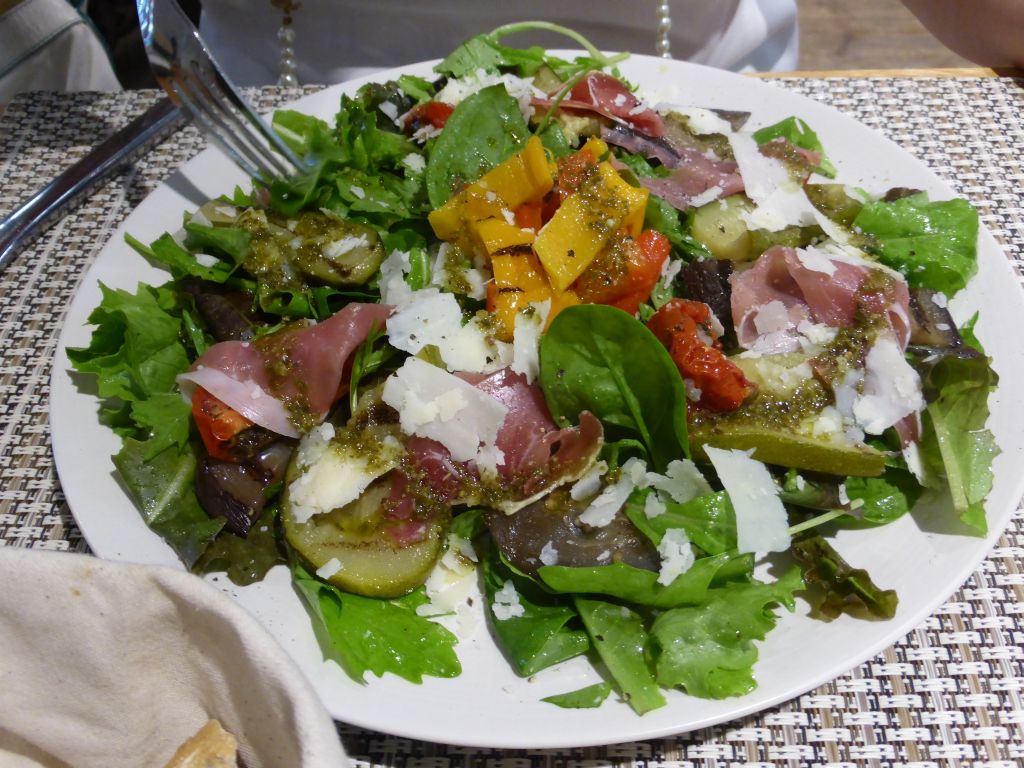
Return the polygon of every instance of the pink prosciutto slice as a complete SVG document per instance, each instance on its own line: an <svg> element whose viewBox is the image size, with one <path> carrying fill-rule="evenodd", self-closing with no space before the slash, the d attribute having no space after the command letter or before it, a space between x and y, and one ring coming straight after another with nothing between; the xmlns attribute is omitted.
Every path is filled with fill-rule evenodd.
<svg viewBox="0 0 1024 768"><path fill-rule="evenodd" d="M679 210L684 211L691 207L696 198L703 196L710 190L714 190L713 198L721 198L744 191L744 184L735 161L722 160L695 147L681 147L675 146L662 139L648 137L620 126L602 129L602 140L649 159L656 160L671 171L667 177L649 178L639 178L640 184Z"/></svg>
<svg viewBox="0 0 1024 768"><path fill-rule="evenodd" d="M621 81L603 72L595 71L590 73L574 86L568 98L561 100L558 108L595 113L627 125L652 137L662 137L665 133L664 122L658 113L642 104ZM553 100L535 99L533 103L537 106L549 108L555 105Z"/></svg>
<svg viewBox="0 0 1024 768"><path fill-rule="evenodd" d="M799 252L793 248L774 246L766 251L749 270L734 273L730 278L732 289L731 309L739 345L752 348L764 331L763 310L774 302L780 302L789 318L789 326L775 331L767 352L785 352L799 348L796 327L802 319L835 327L852 327L858 307L874 313L885 314L901 346L905 348L909 338L909 293L905 281L894 279L884 281L884 288L875 292L861 291L866 279L876 267L853 259L831 258L819 251Z"/></svg>
<svg viewBox="0 0 1024 768"><path fill-rule="evenodd" d="M336 398L343 381L344 367L350 355L368 336L372 327L383 327L392 310L388 305L352 303L318 324L302 327L290 327L254 342L226 341L210 347L177 382L188 396L198 385L256 424L284 436L298 437L299 433L292 421L292 410L297 408L319 420L325 416Z"/></svg>
<svg viewBox="0 0 1024 768"><path fill-rule="evenodd" d="M558 429L550 416L539 387L528 383L525 377L506 368L489 375L462 373L460 377L499 400L509 409L495 443L504 456L497 468L499 476L508 490L509 501L517 504L536 497L581 474L594 459L602 443L603 429L599 420L588 412L581 413L579 426ZM448 503L474 503L480 477L473 462L455 462L445 447L436 441L420 437L410 437L406 442L406 450L417 475L436 499ZM410 516L415 504L406 491L408 479L400 470L395 470L404 477L393 484L391 498L392 514L400 518Z"/></svg>

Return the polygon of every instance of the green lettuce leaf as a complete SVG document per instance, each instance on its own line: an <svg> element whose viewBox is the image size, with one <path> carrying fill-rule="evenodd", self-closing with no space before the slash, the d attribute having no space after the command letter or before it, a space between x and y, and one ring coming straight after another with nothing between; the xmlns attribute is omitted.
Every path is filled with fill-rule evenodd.
<svg viewBox="0 0 1024 768"><path fill-rule="evenodd" d="M644 503L649 492L646 488L642 493L634 493L627 502L625 512L634 525L657 545L666 531L673 528L683 529L691 542L710 555L718 555L736 548L736 532L735 513L727 494L723 492L702 495L681 504L669 500L664 502L666 510L653 518L648 518L644 510Z"/></svg>
<svg viewBox="0 0 1024 768"><path fill-rule="evenodd" d="M232 583L239 585L248 585L262 580L270 569L279 564L286 565L287 561L280 549L275 530L278 509L275 503L266 507L244 538L225 529L213 540L193 566L193 571L199 574L225 572Z"/></svg>
<svg viewBox="0 0 1024 768"><path fill-rule="evenodd" d="M355 681L364 682L367 671L379 676L390 672L418 685L425 676L448 678L459 676L461 667L454 650L458 638L442 626L416 614L416 608L428 601L421 590L401 598L387 600L370 598L344 592L315 578L298 564L293 564L293 579L314 620L314 626L329 657L334 659Z"/></svg>
<svg viewBox="0 0 1024 768"><path fill-rule="evenodd" d="M676 608L658 616L650 631L656 646L654 657L658 683L667 687L681 687L694 696L719 699L748 693L756 687L752 668L759 654L753 640L762 640L775 625L776 617L770 606L780 604L792 610L794 603L793 593L804 587L798 568L793 568L775 583L739 582L709 592L707 601L697 606Z"/></svg>
<svg viewBox="0 0 1024 768"><path fill-rule="evenodd" d="M875 202L866 204L854 220L854 228L874 238L878 244L869 248L885 264L902 272L911 286L931 288L951 296L964 287L977 270L976 247L979 225L977 210L964 199L931 202L925 192L891 202Z"/></svg>
<svg viewBox="0 0 1024 768"><path fill-rule="evenodd" d="M564 708L578 709L599 707L607 698L611 691L611 683L602 682L573 691L554 695L543 698L542 701Z"/></svg>
<svg viewBox="0 0 1024 768"><path fill-rule="evenodd" d="M726 553L698 559L689 569L678 576L668 585L658 583L658 572L641 569L621 562L603 566L575 567L552 565L539 567L538 574L544 584L557 593L572 594L602 594L641 605L662 608L699 604L706 600L712 583L722 570L733 559L741 560L747 568L750 560L742 556L736 557Z"/></svg>
<svg viewBox="0 0 1024 768"><path fill-rule="evenodd" d="M210 519L200 505L196 496L194 479L197 462L192 449L178 450L174 445L153 456L147 443L129 438L124 440L122 449L114 458L114 464L148 526L162 537L174 550L187 567L191 568L225 524L223 519Z"/></svg>
<svg viewBox="0 0 1024 768"><path fill-rule="evenodd" d="M955 512L963 522L983 535L988 531L983 502L992 486L992 462L1000 450L986 424L989 416L988 397L999 380L985 357L963 359L950 356L938 362L929 372L923 384L929 404L924 411L924 438L921 444L921 455L931 470L946 479Z"/></svg>
<svg viewBox="0 0 1024 768"><path fill-rule="evenodd" d="M666 701L655 679L649 660L649 638L641 616L625 606L591 599L576 598L574 602L598 654L614 680L623 697L639 715L665 705Z"/></svg>

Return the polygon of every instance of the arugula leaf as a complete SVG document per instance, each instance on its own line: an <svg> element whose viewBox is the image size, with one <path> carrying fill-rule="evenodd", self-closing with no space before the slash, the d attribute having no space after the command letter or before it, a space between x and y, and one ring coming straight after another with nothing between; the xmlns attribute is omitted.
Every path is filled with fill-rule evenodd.
<svg viewBox="0 0 1024 768"><path fill-rule="evenodd" d="M599 707L607 698L611 691L611 684L607 682L601 682L573 691L542 698L542 701L564 708L578 709Z"/></svg>
<svg viewBox="0 0 1024 768"><path fill-rule="evenodd" d="M553 665L586 652L590 646L586 633L569 626L576 617L576 611L563 599L546 594L528 579L513 572L501 559L496 546L492 542L485 552L481 562L484 589L495 637L504 654L517 674L527 676ZM523 608L523 615L499 619L494 614L493 606L496 594L510 580L519 596L519 603Z"/></svg>
<svg viewBox="0 0 1024 768"><path fill-rule="evenodd" d="M598 653L620 690L623 697L638 715L665 705L666 701L656 682L648 661L648 636L641 616L625 606L590 599L576 598L574 602L578 611Z"/></svg>
<svg viewBox="0 0 1024 768"><path fill-rule="evenodd" d="M791 552L803 572L813 608L820 616L832 620L845 612L851 615L869 615L885 619L894 617L899 598L894 590L880 590L865 570L852 568L821 535L793 541Z"/></svg>
<svg viewBox="0 0 1024 768"><path fill-rule="evenodd" d="M126 242L141 255L168 268L176 280L189 276L221 284L230 277L234 270L234 265L219 261L210 266L201 264L192 253L178 244L170 234L165 233L148 247L129 234L124 235Z"/></svg>
<svg viewBox="0 0 1024 768"><path fill-rule="evenodd" d="M709 592L707 601L697 606L676 608L658 616L650 631L655 644L655 665L658 683L667 687L682 686L690 695L718 699L747 694L757 686L751 670L759 655L753 640L762 640L775 625L776 617L770 606L780 603L792 611L794 604L793 593L804 588L799 569L794 567L775 583L737 582Z"/></svg>
<svg viewBox="0 0 1024 768"><path fill-rule="evenodd" d="M671 460L689 452L686 422L687 399L681 376L664 347L644 325L628 314L611 306L592 304L570 307L558 314L542 338L540 345L540 382L549 409L556 422L562 424L575 423L581 411L588 410L606 424L606 435L611 441L621 436L640 435L657 470L663 472Z"/></svg>
<svg viewBox="0 0 1024 768"><path fill-rule="evenodd" d="M244 229L224 226L207 226L188 222L183 226L188 235L185 245L192 252L210 252L227 256L236 266L243 263L249 255L251 236L250 232Z"/></svg>
<svg viewBox="0 0 1024 768"><path fill-rule="evenodd" d="M154 455L145 442L129 438L124 440L121 451L113 458L115 465L148 526L162 537L174 550L187 567L191 568L209 544L224 526L224 519L210 519L200 505L196 496L194 481L197 460L190 447L182 451L173 445Z"/></svg>
<svg viewBox="0 0 1024 768"><path fill-rule="evenodd" d="M854 228L872 236L878 244L870 248L884 264L903 272L911 287L927 287L951 296L964 287L977 270L976 249L979 224L977 210L964 199L931 202L925 192L888 203L880 201L866 204L854 220Z"/></svg>
<svg viewBox="0 0 1024 768"><path fill-rule="evenodd" d="M357 348L352 358L350 381L350 411L355 412L357 406L359 394L359 385L362 379L380 369L386 362L394 357L398 351L387 343L383 327L378 328L375 321L371 327L366 339ZM384 338L383 345L378 344Z"/></svg>
<svg viewBox="0 0 1024 768"><path fill-rule="evenodd" d="M458 639L442 626L416 614L416 608L428 601L421 590L401 598L388 600L369 598L344 592L313 577L300 565L295 562L292 566L293 580L314 619L314 625L328 654L356 681L364 682L367 671L380 677L389 672L416 684L421 683L424 676L451 678L461 674L461 666L453 648Z"/></svg>
<svg viewBox="0 0 1024 768"><path fill-rule="evenodd" d="M834 166L828 159L818 136L804 121L797 117L791 116L777 123L760 129L753 133L754 140L760 145L781 137L786 139L792 144L797 147L818 153L821 159L819 165L813 168L815 172L833 179L837 173Z"/></svg>
<svg viewBox="0 0 1024 768"><path fill-rule="evenodd" d="M463 100L450 115L429 156L425 176L427 193L432 208L439 208L461 187L475 180L522 148L531 135L516 100L509 95L503 84L497 84L483 89Z"/></svg>

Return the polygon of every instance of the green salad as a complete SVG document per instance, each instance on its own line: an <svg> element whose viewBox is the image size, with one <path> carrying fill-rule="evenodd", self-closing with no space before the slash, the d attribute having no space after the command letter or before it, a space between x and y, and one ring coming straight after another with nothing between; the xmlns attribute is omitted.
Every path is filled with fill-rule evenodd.
<svg viewBox="0 0 1024 768"><path fill-rule="evenodd" d="M818 618L895 616L899 596L838 554L827 538L841 527L879 527L906 515L924 494L947 498L951 512L981 536L997 447L985 424L996 377L969 323L957 329L946 304L976 272L977 213L964 199L933 200L923 191L899 187L874 193L844 185L817 134L798 115L767 125L752 113L649 103L609 57L569 30L531 21L469 39L424 77L406 75L343 95L332 122L287 109L275 113L272 126L309 167L300 178L236 190L185 214L182 228L148 244L127 238L142 257L167 269L168 282L128 292L104 287L90 346L68 350L74 369L97 377L101 420L124 440L113 463L146 522L195 573L225 572L237 584L253 584L277 564L289 568L325 650L355 681L390 672L410 681L459 675L459 628L479 611L515 673L526 676L581 655L596 661L605 682L544 699L559 707L596 707L615 694L641 714L665 705L667 688L712 699L753 691L759 642L800 598ZM508 34L534 28L562 31L585 50L573 60L502 44ZM774 577L757 566L771 554Z"/></svg>

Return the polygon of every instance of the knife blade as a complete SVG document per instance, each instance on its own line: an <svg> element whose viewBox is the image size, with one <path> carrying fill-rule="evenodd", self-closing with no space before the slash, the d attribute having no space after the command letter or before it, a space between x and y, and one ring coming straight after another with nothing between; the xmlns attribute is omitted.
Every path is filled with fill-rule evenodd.
<svg viewBox="0 0 1024 768"><path fill-rule="evenodd" d="M116 132L27 200L0 224L0 273L5 270L24 246L37 236L76 200L79 195L104 180L115 171L145 153L189 119L166 97L156 103L122 129Z"/></svg>

